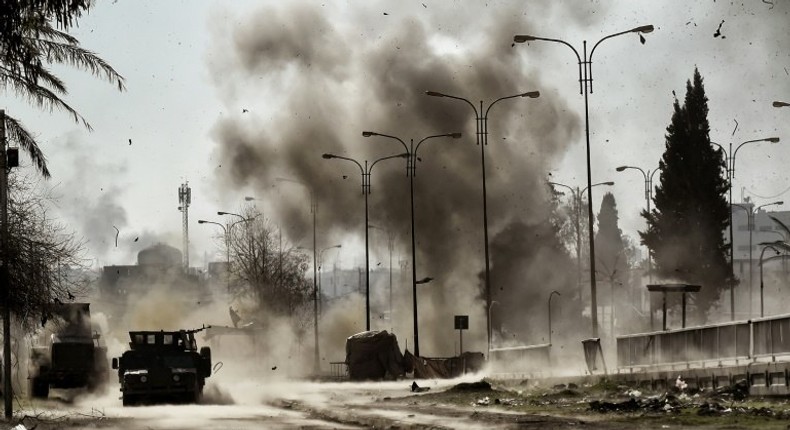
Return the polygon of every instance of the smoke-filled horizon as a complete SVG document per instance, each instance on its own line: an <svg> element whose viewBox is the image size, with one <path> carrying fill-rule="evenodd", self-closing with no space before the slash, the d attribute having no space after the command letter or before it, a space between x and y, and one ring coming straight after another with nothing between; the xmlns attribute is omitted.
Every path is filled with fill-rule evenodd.
<svg viewBox="0 0 790 430"><path fill-rule="evenodd" d="M415 207L418 279L429 276L436 280L419 288L420 320L426 352L449 355L453 352L449 330L429 330L433 327L451 328L452 314L471 314L475 327L469 332L478 342L485 337L485 302L481 297L481 273L484 266L482 212L481 153L475 142L475 118L470 106L457 100L425 96L424 91L430 90L467 98L480 108L477 100L484 100L484 110L497 98L542 89L542 80L507 41L516 30L530 29L530 21L505 10L492 13L474 48L453 53L431 42L432 21L416 17L408 10L380 16L393 23L377 34L376 42L349 47L356 39L352 30L334 23L318 9L304 4L290 4L285 7L262 8L223 35L231 40L224 62L211 65L222 94L231 99L270 88L275 82L280 84L272 116L260 118L253 109L219 120L213 130L221 163L226 166L220 178L227 188L250 187L258 196L269 192L277 177L287 177L305 184L313 193L318 208L319 248L336 242L339 237L364 234L364 204L359 167L348 161L322 159L323 152L357 159L361 164L406 151L398 141L381 137L361 137L363 129L400 137L406 142L444 133L463 132L462 139L438 138L426 141L419 149L415 181ZM550 210L545 182L550 163L558 161L582 130L579 116L560 99L551 96L534 99L518 98L498 102L490 111L486 155L489 233L492 238L514 221L536 222L548 218ZM403 158L376 163L371 172L370 222L392 231L400 249L410 249L409 184ZM305 235L312 223L306 208L307 192L293 187L265 200L265 206L290 224L290 233ZM492 254L492 261L510 260ZM379 13L369 10L371 21Z"/></svg>

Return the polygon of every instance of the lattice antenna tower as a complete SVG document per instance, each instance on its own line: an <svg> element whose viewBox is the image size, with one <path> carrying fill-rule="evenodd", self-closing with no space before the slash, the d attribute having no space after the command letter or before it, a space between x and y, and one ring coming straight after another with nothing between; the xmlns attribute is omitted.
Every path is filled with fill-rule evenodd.
<svg viewBox="0 0 790 430"><path fill-rule="evenodd" d="M183 250L183 265L187 270L189 267L189 252L188 248L189 244L188 227L188 209L191 202L191 189L188 185L188 181L180 185L178 192L179 205L178 208L182 213L182 230L183 244L182 242Z"/></svg>

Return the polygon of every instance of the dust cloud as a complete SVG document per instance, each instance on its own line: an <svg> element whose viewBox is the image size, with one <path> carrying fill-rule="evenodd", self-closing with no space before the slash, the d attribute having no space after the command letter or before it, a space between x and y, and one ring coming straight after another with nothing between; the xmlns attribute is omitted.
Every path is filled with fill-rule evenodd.
<svg viewBox="0 0 790 430"><path fill-rule="evenodd" d="M333 243L349 234L363 235L364 225L359 169L347 162L321 159L322 153L334 153L364 161L404 152L399 143L381 137L361 138L364 129L418 141L426 136L461 131L462 140L435 139L420 146L415 187L415 206L418 279L428 276L436 279L418 289L422 356L451 356L458 347L452 329L453 314L470 314L467 349L485 350L485 322L487 317L482 284L483 255L480 148L475 145L475 120L470 106L456 100L427 97L423 92L430 90L487 102L528 91L547 90L535 65L527 62L511 45L513 35L533 28L532 17L513 2L487 10L484 15L447 9L453 25L447 29L442 13L420 14L419 9L399 4L384 16L377 6L358 7L351 12L337 6L321 7L301 2L261 8L259 12L239 19L232 28L216 24L216 44L210 55L210 67L216 87L230 109L239 113L222 116L213 127L216 151L223 164L218 180L228 189L250 188L265 196L277 177L288 177L307 184L318 202L319 243ZM534 99L517 98L500 102L490 112L487 158L488 223L492 239L518 223L539 224L548 217L549 192L544 182L549 169L581 134L580 117L563 101L551 96ZM373 168L369 214L396 235L397 247L406 256L410 240L409 188L403 160L386 160ZM530 297L557 287L534 276L513 280L492 278L492 288L506 292L499 300L514 304L507 312L534 314L544 307ZM295 235L311 225L304 192L294 190L267 201L280 219L301 219L289 234ZM402 317L391 323L402 344L411 339L411 308L407 305L392 312ZM524 258L492 254L492 274L511 271L504 264L526 265ZM513 328L524 342L532 340L527 319ZM410 287L398 298L395 305L410 304ZM521 240L540 248L543 239L524 235ZM467 38L466 25L474 24L476 39ZM328 311L324 319L348 313ZM329 326L353 328L338 321ZM356 28L349 21L369 23ZM348 12L348 19L334 19ZM512 252L503 246L497 252Z"/></svg>

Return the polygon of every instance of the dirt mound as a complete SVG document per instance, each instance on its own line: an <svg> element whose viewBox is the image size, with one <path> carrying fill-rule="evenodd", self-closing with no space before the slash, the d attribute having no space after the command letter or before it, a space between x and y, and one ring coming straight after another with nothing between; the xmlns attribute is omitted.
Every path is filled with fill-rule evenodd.
<svg viewBox="0 0 790 430"><path fill-rule="evenodd" d="M493 391L490 383L484 380L468 383L460 383L452 387L447 391Z"/></svg>

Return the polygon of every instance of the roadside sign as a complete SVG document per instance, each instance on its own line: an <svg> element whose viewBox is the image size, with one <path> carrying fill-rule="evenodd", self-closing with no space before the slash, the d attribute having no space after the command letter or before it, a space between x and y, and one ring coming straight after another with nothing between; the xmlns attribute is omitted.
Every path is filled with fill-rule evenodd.
<svg viewBox="0 0 790 430"><path fill-rule="evenodd" d="M454 318L454 329L459 330L468 330L469 324L469 319L468 315L456 315Z"/></svg>

